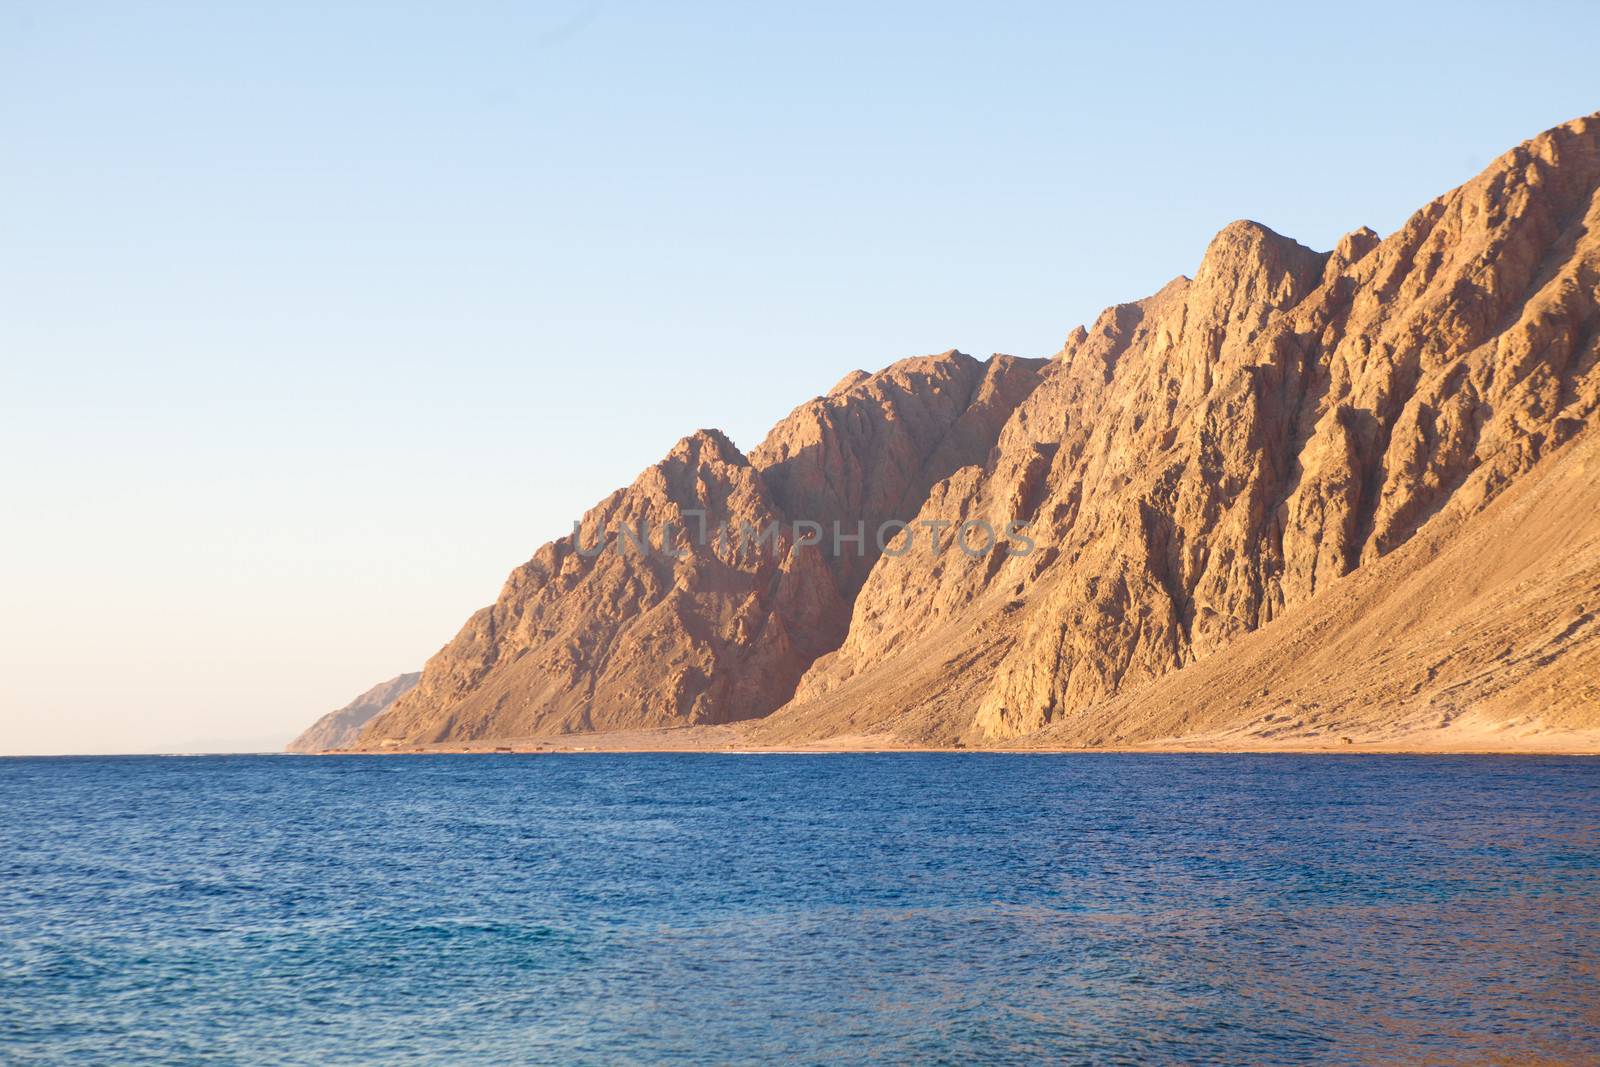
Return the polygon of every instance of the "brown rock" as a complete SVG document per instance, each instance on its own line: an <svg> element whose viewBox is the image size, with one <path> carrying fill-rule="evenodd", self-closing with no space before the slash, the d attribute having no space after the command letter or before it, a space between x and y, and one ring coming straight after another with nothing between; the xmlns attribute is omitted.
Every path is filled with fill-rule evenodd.
<svg viewBox="0 0 1600 1067"><path fill-rule="evenodd" d="M659 726L724 723L768 714L788 700L806 667L843 640L851 600L878 555L872 536L881 521L912 518L929 486L957 467L983 460L1011 409L1035 382L1040 362L998 356L986 363L950 352L899 362L877 375L848 377L832 393L803 405L777 426L748 460L718 431L700 431L583 518L580 541L586 550L609 538L609 548L587 556L571 536L546 545L509 578L497 603L474 616L452 643L430 660L418 689L368 726L362 743L383 746ZM668 523L677 531L678 560L621 538L620 530L648 530L653 550ZM865 527L866 541L833 552L833 523L848 537ZM820 524L824 543L808 546L796 519Z"/></svg>
<svg viewBox="0 0 1600 1067"><path fill-rule="evenodd" d="M1367 741L1396 730L1459 729L1476 715L1521 729L1600 729L1593 670L1600 659L1600 499L1594 495L1600 374L1600 115L1563 125L1505 154L1474 180L1428 204L1387 239L1360 228L1319 254L1252 222L1233 222L1214 238L1195 273L1075 330L1048 365L998 356L984 364L954 351L851 375L783 420L747 458L713 430L698 433L584 518L583 542L625 523L688 523L690 512L784 531L765 555L689 544L682 559L578 552L570 537L545 546L428 666L419 687L367 727L362 744L385 745L760 719L739 729L748 742L772 744L867 734L907 743L1115 744L1199 736L1255 740L1304 734ZM1021 525L1032 552L1009 540L980 551L880 553L871 536L883 522L966 522ZM800 544L788 525L799 518L866 534L860 552Z"/></svg>
<svg viewBox="0 0 1600 1067"><path fill-rule="evenodd" d="M1193 280L1179 279L1144 301L1108 309L1090 329L1077 331L1002 432L997 452L981 474L953 479L930 496L930 509L1030 519L1042 551L984 568L941 567L915 555L881 561L859 595L846 642L803 680L795 702L761 725L756 735L771 740L880 727L925 742L970 733L989 742L1017 738L1048 727L1082 742L1127 732L1095 713L1112 700L1222 652L1353 571L1391 554L1448 505L1478 511L1564 441L1594 428L1600 381L1595 369L1600 300L1600 121L1592 117L1556 129L1503 156L1477 179L1430 204L1386 241L1357 230L1324 258L1251 223L1234 223L1217 235ZM1060 725L1094 721L1077 732Z"/></svg>

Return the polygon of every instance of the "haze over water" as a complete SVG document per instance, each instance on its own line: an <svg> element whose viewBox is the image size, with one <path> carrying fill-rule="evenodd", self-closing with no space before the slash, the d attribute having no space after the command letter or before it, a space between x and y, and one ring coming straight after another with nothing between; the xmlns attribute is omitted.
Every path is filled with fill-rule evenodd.
<svg viewBox="0 0 1600 1067"><path fill-rule="evenodd" d="M1110 1062L1480 1061L1489 1057L1591 1060L1600 1055L1600 764L1590 759L1445 757L868 755L737 756L71 758L0 761L0 1060L193 1063L1052 1060Z"/></svg>

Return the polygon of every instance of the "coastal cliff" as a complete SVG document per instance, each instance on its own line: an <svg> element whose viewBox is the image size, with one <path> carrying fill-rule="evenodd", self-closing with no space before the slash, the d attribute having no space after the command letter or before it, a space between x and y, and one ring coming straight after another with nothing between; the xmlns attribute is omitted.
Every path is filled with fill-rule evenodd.
<svg viewBox="0 0 1600 1067"><path fill-rule="evenodd" d="M1561 125L1505 153L1472 181L1428 203L1387 238L1361 227L1320 253L1251 221L1232 222L1214 237L1195 270L1143 299L1109 308L1046 361L943 353L851 375L786 418L747 456L716 430L701 430L588 513L573 534L544 545L427 665L417 686L365 724L357 744L376 749L737 723L739 743L783 746L865 737L892 744L1121 746L1206 738L1220 745L1469 735L1511 748L1553 731L1600 738L1600 465L1600 114ZM925 531L961 530L1026 530L1028 552L1003 536L973 552L919 542ZM758 546L688 534L703 525L771 532ZM671 543L640 551L622 531L669 531Z"/></svg>

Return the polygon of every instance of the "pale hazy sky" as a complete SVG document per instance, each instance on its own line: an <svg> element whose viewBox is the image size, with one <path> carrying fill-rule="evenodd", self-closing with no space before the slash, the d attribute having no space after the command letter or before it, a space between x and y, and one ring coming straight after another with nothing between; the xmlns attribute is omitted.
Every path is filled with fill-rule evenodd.
<svg viewBox="0 0 1600 1067"><path fill-rule="evenodd" d="M1362 223L1385 231L1528 135L1600 106L1594 59L1600 17L1589 4L1156 5L757 3L154 3L0 2L0 753L274 747L374 682L421 665L537 546L696 427L719 426L747 449L784 413L850 371L944 348L1048 356L1073 326L1192 269L1212 232L1248 216L1321 249Z"/></svg>

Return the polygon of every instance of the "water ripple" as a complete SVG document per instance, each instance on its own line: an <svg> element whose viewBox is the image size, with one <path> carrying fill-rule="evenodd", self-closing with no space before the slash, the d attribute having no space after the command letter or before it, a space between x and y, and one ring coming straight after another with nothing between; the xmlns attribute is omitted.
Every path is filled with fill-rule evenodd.
<svg viewBox="0 0 1600 1067"><path fill-rule="evenodd" d="M1004 756L927 754L806 757L658 756L0 759L0 1061L25 1063L904 1062L1600 1062L1600 763L1579 759L1242 756Z"/></svg>

